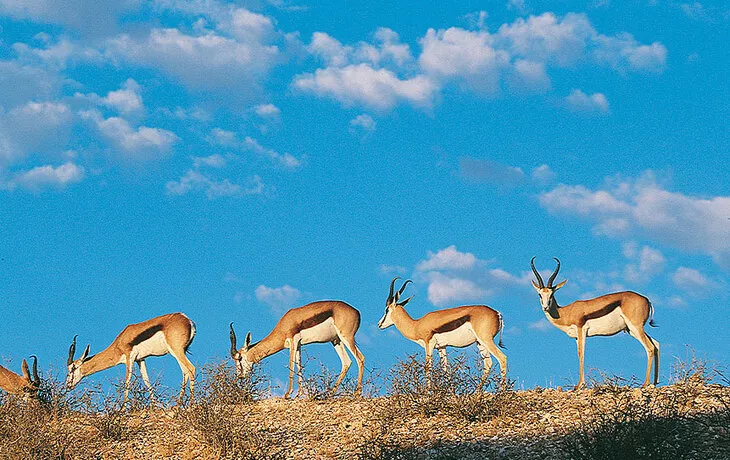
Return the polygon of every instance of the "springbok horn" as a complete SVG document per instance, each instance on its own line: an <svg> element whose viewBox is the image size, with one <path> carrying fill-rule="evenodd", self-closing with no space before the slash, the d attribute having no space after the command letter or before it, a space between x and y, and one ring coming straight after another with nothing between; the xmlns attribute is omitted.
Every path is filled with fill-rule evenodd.
<svg viewBox="0 0 730 460"><path fill-rule="evenodd" d="M69 354L68 358L67 365L71 365L74 360L74 357L76 349L76 343L77 335L75 335L73 339L72 343L69 349Z"/></svg>
<svg viewBox="0 0 730 460"><path fill-rule="evenodd" d="M398 305L402 306L402 307L406 305L413 297L413 295L403 301L399 302L398 301Z"/></svg>
<svg viewBox="0 0 730 460"><path fill-rule="evenodd" d="M233 322L231 322L230 325L230 337L231 347L230 354L231 352L231 357L235 359L235 356L237 352L236 340L236 336L235 332L233 328Z"/></svg>
<svg viewBox="0 0 730 460"><path fill-rule="evenodd" d="M560 261L556 258L553 259L557 262L557 266L555 270L548 280L548 284L547 287L553 287L552 284L558 273L560 268Z"/></svg>
<svg viewBox="0 0 730 460"><path fill-rule="evenodd" d="M401 278L399 277L395 277L392 281L390 285L390 289L387 301L388 305L389 304L393 298L394 287L395 281Z"/></svg>
<svg viewBox="0 0 730 460"><path fill-rule="evenodd" d="M531 267L534 274L538 282L540 288L544 288L544 282L536 268L535 269L534 261L536 257L531 258Z"/></svg>
<svg viewBox="0 0 730 460"><path fill-rule="evenodd" d="M34 355L29 356L34 359L32 371L33 378L33 382L36 386L40 385L40 379L38 374L37 363L37 357Z"/></svg>
<svg viewBox="0 0 730 460"><path fill-rule="evenodd" d="M405 282L401 287L398 292L399 297L404 291L408 283L412 283L412 280L409 279L405 281Z"/></svg>

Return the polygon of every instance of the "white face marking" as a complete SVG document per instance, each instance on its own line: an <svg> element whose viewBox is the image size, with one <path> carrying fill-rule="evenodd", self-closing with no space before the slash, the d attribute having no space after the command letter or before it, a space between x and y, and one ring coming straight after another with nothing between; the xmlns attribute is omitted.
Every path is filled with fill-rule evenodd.
<svg viewBox="0 0 730 460"><path fill-rule="evenodd" d="M384 329L388 327L393 325L394 323L391 316L392 308L390 305L386 308L386 310L383 316L380 320L378 324L379 329Z"/></svg>
<svg viewBox="0 0 730 460"><path fill-rule="evenodd" d="M237 375L241 378L247 377L251 371L253 367L253 363L247 359L246 351L242 352L237 352L234 358L233 357L236 367Z"/></svg>
<svg viewBox="0 0 730 460"><path fill-rule="evenodd" d="M66 386L72 389L82 380L83 376L80 371L80 367L83 361L82 359L77 359L71 363L68 367L68 374L66 380Z"/></svg>
<svg viewBox="0 0 730 460"><path fill-rule="evenodd" d="M542 309L546 312L549 311L550 307L551 299L553 298L556 288L549 288L545 287L543 288L537 287L533 282L533 287L538 293Z"/></svg>

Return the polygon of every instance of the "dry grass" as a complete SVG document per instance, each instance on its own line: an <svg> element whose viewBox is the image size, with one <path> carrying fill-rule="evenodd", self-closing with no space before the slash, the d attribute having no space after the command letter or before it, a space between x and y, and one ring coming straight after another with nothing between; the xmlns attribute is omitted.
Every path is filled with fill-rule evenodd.
<svg viewBox="0 0 730 460"><path fill-rule="evenodd" d="M334 376L309 364L308 397L289 402L272 397L268 377L257 373L242 381L225 362L202 366L194 400L184 407L177 407L173 396L155 388L159 403L151 405L145 388L135 381L128 404L122 404L123 393L119 384L67 392L60 381L52 376L44 379L40 400L29 403L5 396L0 398L0 459L153 458L182 459L312 458L449 459L513 458L596 459L611 458L684 459L730 459L730 386L725 369L691 357L676 364L670 385L654 389L635 389L633 382L605 376L593 380L591 389L569 393L549 388L515 392L509 384L503 389L494 376L480 389L481 367L463 357L452 359L450 369L434 368L427 379L423 363L412 356L394 366L383 380L373 375L388 396L352 398L345 385L341 396L329 396Z"/></svg>

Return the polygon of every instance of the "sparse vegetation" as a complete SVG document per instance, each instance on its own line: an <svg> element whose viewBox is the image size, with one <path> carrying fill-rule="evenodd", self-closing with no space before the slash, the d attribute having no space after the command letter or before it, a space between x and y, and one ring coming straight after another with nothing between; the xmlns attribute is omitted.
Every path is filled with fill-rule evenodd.
<svg viewBox="0 0 730 460"><path fill-rule="evenodd" d="M69 393L55 376L45 377L37 402L0 395L0 459L162 458L179 459L207 458L240 459L266 458L459 459L503 458L536 459L671 458L730 459L730 383L725 369L691 355L675 364L670 385L657 388L639 389L634 381L605 375L592 379L591 389L570 393L552 389L514 390L510 382L503 388L498 376L491 376L481 386L481 367L476 360L454 355L447 370L437 365L427 373L423 361L412 355L394 366L384 378L371 374L387 395L361 398L349 397L353 382L343 381L343 390L332 398L330 390L338 374L324 370L317 374L317 362L309 361L305 381L307 396L291 402L272 397L271 383L259 370L242 380L225 361L201 366L194 400L185 406L176 405L176 392L166 392L155 384L156 403L151 402L145 387L133 380L129 401L123 404L123 385L92 386ZM379 393L372 381L370 395Z"/></svg>

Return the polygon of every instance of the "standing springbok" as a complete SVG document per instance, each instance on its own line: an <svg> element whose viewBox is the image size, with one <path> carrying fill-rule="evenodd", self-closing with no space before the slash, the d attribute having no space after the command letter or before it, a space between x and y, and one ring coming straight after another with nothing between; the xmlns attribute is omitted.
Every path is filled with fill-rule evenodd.
<svg viewBox="0 0 730 460"><path fill-rule="evenodd" d="M301 346L312 343L332 343L342 363L341 372L332 390L333 395L337 390L352 362L345 348L353 354L358 366L358 380L355 395L361 394L365 358L356 345L355 336L360 324L360 312L343 301L318 301L296 308L291 309L286 312L267 336L257 343L251 344L251 332L247 333L243 348L237 349L236 336L231 322L230 327L231 356L235 362L238 375L243 378L249 374L254 364L286 348L289 348L289 382L284 398L288 398L292 392L295 367L298 375L298 396L302 389Z"/></svg>
<svg viewBox="0 0 730 460"><path fill-rule="evenodd" d="M186 358L186 353L194 338L196 330L194 322L182 313L173 313L153 318L143 322L126 326L108 347L94 356L89 357L90 345L88 345L79 359L74 360L77 336L75 336L69 349L68 362L68 374L66 382L69 389L74 387L86 376L123 363L126 367L125 393L124 400L128 399L129 385L133 370L133 363L137 363L144 382L153 398L152 389L146 369L145 359L150 356L163 356L169 353L176 359L183 373L183 381L179 399L183 399L186 384L189 383L191 401L193 393L195 374L195 366Z"/></svg>
<svg viewBox="0 0 730 460"><path fill-rule="evenodd" d="M628 332L642 344L646 351L648 361L644 386L649 385L652 365L654 360L654 384L658 383L659 363L659 343L645 333L644 326L648 319L653 316L653 306L647 298L634 292L628 291L617 292L586 300L579 300L565 306L559 306L554 296L555 292L566 284L567 279L553 287L553 282L557 276L560 268L560 261L556 258L557 266L549 278L546 287L535 266L533 257L531 261L531 268L539 284L531 283L539 296L542 308L549 322L572 338L577 339L579 363L579 381L575 389L585 386L584 373L584 353L586 336L611 336L623 331ZM649 322L650 326L655 327L653 317Z"/></svg>
<svg viewBox="0 0 730 460"><path fill-rule="evenodd" d="M404 307L413 297L400 301L401 296L410 280L406 280L399 290L394 293L394 285L399 276L392 280L384 314L377 325L381 330L393 325L408 339L420 344L425 350L427 368L431 367L433 350L438 349L442 366L448 365L446 347L450 346L459 348L466 347L476 342L484 364L484 372L480 386L485 382L492 365L491 353L500 364L502 383L506 382L507 358L499 347L503 347L501 334L504 327L502 316L499 312L485 305L463 306L433 311L416 320L409 315ZM500 334L499 346L493 341Z"/></svg>
<svg viewBox="0 0 730 460"><path fill-rule="evenodd" d="M40 380L37 369L37 359L35 355L30 355L33 359L32 378L27 361L23 359L21 364L22 376L11 371L0 365L0 388L10 394L17 395L21 395L25 397L36 397L40 386Z"/></svg>

